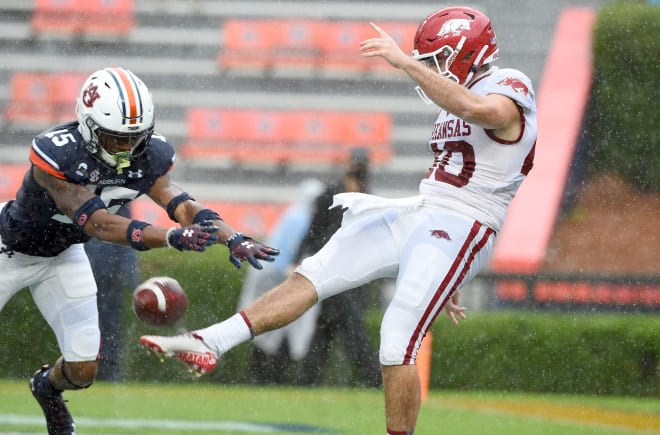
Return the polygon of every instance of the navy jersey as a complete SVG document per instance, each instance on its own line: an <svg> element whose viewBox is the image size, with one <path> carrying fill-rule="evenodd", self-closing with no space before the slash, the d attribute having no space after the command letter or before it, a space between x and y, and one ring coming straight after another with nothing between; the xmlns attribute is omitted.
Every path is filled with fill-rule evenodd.
<svg viewBox="0 0 660 435"><path fill-rule="evenodd" d="M0 235L7 250L38 256L55 256L74 243L83 243L90 238L59 209L46 190L34 180L33 171L35 166L51 175L74 184L84 186L101 198L111 213L116 213L120 207L148 191L157 179L171 170L174 159L174 150L164 137L157 134L153 134L145 152L131 160L131 166L120 173L97 160L86 149L78 128L78 121L55 126L35 137L31 145L30 156L31 167L26 173L15 200L8 203L0 216Z"/></svg>

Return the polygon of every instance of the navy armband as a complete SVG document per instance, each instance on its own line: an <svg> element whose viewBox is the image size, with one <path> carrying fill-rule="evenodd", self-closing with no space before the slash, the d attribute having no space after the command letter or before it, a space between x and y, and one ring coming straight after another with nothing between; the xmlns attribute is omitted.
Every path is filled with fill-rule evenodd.
<svg viewBox="0 0 660 435"><path fill-rule="evenodd" d="M150 249L144 242L143 233L144 228L151 225L149 223L136 220L133 220L129 223L126 234L126 238L130 246L135 249L139 251L144 251Z"/></svg>
<svg viewBox="0 0 660 435"><path fill-rule="evenodd" d="M166 209L168 215L171 220L178 223L178 220L175 218L174 213L175 209L183 202L189 200L195 200L186 192L184 192L171 199L169 203L167 204Z"/></svg>
<svg viewBox="0 0 660 435"><path fill-rule="evenodd" d="M222 220L221 216L216 212L212 210L208 209L203 209L196 213L193 219L193 224L200 224L205 221L210 220Z"/></svg>
<svg viewBox="0 0 660 435"><path fill-rule="evenodd" d="M75 212L73 223L82 229L85 225L89 217L96 211L100 209L107 209L106 205L99 196L94 196L81 205L81 207Z"/></svg>

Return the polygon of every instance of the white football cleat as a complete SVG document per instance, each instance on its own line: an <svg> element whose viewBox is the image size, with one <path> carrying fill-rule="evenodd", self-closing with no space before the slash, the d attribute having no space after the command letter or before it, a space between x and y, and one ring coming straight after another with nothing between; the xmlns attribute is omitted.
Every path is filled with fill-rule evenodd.
<svg viewBox="0 0 660 435"><path fill-rule="evenodd" d="M175 357L189 366L191 370L199 375L205 374L213 371L217 364L219 356L210 348L206 345L201 337L194 333L186 333L174 336L164 336L148 335L140 337L139 341L142 346L152 353L168 357Z"/></svg>

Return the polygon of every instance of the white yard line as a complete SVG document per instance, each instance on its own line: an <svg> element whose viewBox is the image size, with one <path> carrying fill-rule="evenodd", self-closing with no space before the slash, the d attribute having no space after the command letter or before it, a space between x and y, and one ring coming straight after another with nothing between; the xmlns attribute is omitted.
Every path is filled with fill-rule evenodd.
<svg viewBox="0 0 660 435"><path fill-rule="evenodd" d="M205 421L129 419L119 418L100 418L76 417L75 421L78 428L82 429L99 428L142 429L149 429L199 431L226 431L260 433L295 432L307 433L314 432L329 432L322 429L308 426L290 425L292 426L230 421L217 421L213 422ZM0 414L0 426L18 427L25 426L45 425L45 421L43 416L13 414ZM5 435L13 432L0 432ZM25 431L18 434L25 435Z"/></svg>

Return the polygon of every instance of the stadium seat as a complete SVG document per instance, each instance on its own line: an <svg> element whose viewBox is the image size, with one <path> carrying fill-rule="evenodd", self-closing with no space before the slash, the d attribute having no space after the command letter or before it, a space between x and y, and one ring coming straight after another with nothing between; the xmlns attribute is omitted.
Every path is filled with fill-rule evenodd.
<svg viewBox="0 0 660 435"><path fill-rule="evenodd" d="M0 202L4 202L15 198L16 193L22 182L25 172L29 168L29 164L25 163L26 164L0 164ZM26 146L26 157L27 155L27 144Z"/></svg>
<svg viewBox="0 0 660 435"><path fill-rule="evenodd" d="M75 102L81 87L87 75L86 73L55 73L33 72L15 72L12 76L10 84L10 100L4 110L5 121L11 124L25 124L29 123L35 126L45 126L50 123L67 121L75 119Z"/></svg>
<svg viewBox="0 0 660 435"><path fill-rule="evenodd" d="M323 65L324 69L363 70L367 70L371 62L360 55L359 46L361 41L374 36L374 32L367 22L354 22L340 21L338 22L330 22L326 28L326 33L321 42Z"/></svg>
<svg viewBox="0 0 660 435"><path fill-rule="evenodd" d="M80 8L81 19L83 23L82 32L90 34L107 34L121 36L128 34L135 27L134 10L133 0L82 0Z"/></svg>
<svg viewBox="0 0 660 435"><path fill-rule="evenodd" d="M118 36L125 35L135 27L133 0L36 0L33 14L31 20L31 28L34 33L96 34L108 34Z"/></svg>
<svg viewBox="0 0 660 435"><path fill-rule="evenodd" d="M53 109L49 102L49 98L52 85L49 74L38 72L15 72L12 76L10 82L10 99L4 110L4 115L5 121L11 124L15 124L28 123L43 126L53 121L54 117Z"/></svg>
<svg viewBox="0 0 660 435"><path fill-rule="evenodd" d="M222 26L223 42L217 60L220 67L227 70L242 69L302 68L318 70L338 70L363 72L372 69L390 68L384 60L380 62L363 58L359 51L359 43L363 40L374 36L375 32L367 22L300 19L226 19ZM404 22L385 22L380 25L392 35L394 39L401 43L404 50L408 52L412 51L412 40L418 23Z"/></svg>
<svg viewBox="0 0 660 435"><path fill-rule="evenodd" d="M71 34L80 33L82 24L80 21L79 9L82 2L79 0L36 0L34 7L34 11L31 20L31 25L32 31L36 33L53 32Z"/></svg>
<svg viewBox="0 0 660 435"><path fill-rule="evenodd" d="M318 41L324 32L321 23L313 20L295 19L266 20L258 19L227 19L223 26L223 46L218 57L218 62L222 68L259 68L266 69L278 66L315 66L318 62L319 52Z"/></svg>
<svg viewBox="0 0 660 435"><path fill-rule="evenodd" d="M387 113L323 111L277 111L193 108L187 113L188 139L179 150L180 158L205 164L212 160L219 160L238 164L244 162L275 164L301 163L336 164L348 159L351 149L358 147L369 149L374 163L385 163L391 156L390 134L391 118Z"/></svg>
<svg viewBox="0 0 660 435"><path fill-rule="evenodd" d="M76 100L80 92L82 86L89 73L53 73L50 78L51 84L50 88L49 101L53 109L55 122L66 122L75 119L75 114Z"/></svg>
<svg viewBox="0 0 660 435"><path fill-rule="evenodd" d="M414 37L418 27L418 23L412 22L390 22L376 23L393 38L405 53L412 54L414 43ZM391 66L383 59L370 59L369 69L374 70L383 70L391 72L393 71ZM375 32L369 27L372 33L366 37L368 38L375 36Z"/></svg>

